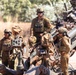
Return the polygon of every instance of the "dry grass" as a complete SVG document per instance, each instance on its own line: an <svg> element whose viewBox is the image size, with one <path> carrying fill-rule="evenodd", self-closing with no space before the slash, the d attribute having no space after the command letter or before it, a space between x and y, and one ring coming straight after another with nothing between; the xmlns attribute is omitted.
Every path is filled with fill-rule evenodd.
<svg viewBox="0 0 76 75"><path fill-rule="evenodd" d="M23 36L25 40L27 40L29 36L30 27L30 23L15 23L7 22L3 23L5 22L0 22L0 39L4 36L4 32L3 34L4 29L7 29L5 28L9 29L13 28L11 27L17 25L21 27L22 29L21 35Z"/></svg>

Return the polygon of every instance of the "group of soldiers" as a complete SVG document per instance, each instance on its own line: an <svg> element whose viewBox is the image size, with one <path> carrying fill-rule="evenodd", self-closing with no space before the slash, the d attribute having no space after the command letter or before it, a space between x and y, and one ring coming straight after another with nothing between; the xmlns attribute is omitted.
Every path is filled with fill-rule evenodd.
<svg viewBox="0 0 76 75"><path fill-rule="evenodd" d="M14 26L12 27L12 30L9 29L6 29L4 30L4 37L0 40L0 55L2 60L2 64L4 64L6 67L9 67L9 68L14 69L15 68L15 65L14 64L15 64L15 57L16 57L16 54L15 53L18 53L20 51L21 52L21 50L18 49L23 48L25 47L25 43L22 43L21 45L20 44L19 42L24 41L22 40L20 41L20 40L19 41L15 41L15 39L17 39L17 38L22 39L22 37L20 36L20 33L22 31L21 28L19 26ZM15 47L18 46L18 45L15 46L15 42L16 44L19 44L19 47ZM4 74L4 75L8 75L8 74ZM17 50L15 48L17 48ZM13 34L13 35L12 34ZM21 46L21 47L20 46Z"/></svg>
<svg viewBox="0 0 76 75"><path fill-rule="evenodd" d="M49 62L50 62L51 66L52 64L50 59L52 55L53 57L54 53L54 40L56 39L53 39L50 33L49 33L52 28L53 30L54 26L51 25L48 19L46 19L43 15L44 13L42 9L38 9L37 11L38 17L37 17L34 19L33 19L31 27L31 33L32 31L31 35L36 37L37 39L36 43L39 43L41 49L42 48L46 50L47 50L48 54L45 56L45 60ZM69 37L67 35L68 30L66 28L62 27L58 28L58 30L59 34L57 36L60 44L58 48L59 48L59 51L61 55L61 68L64 75L69 75L68 72L68 67L69 57L69 53L71 49L71 46ZM35 55L35 50L32 55L33 59L32 57L30 63L32 64L34 61L37 62L35 61L39 62L36 60L39 60L40 56L39 56L37 51Z"/></svg>
<svg viewBox="0 0 76 75"><path fill-rule="evenodd" d="M50 58L51 60L51 56L55 55L54 54L54 50L55 50L54 46L54 42L57 40L58 41L57 45L58 43L57 47L59 52L61 56L60 60L61 66L60 66L62 71L64 75L69 75L68 70L69 55L70 49L71 51L71 46L70 39L67 34L68 30L63 26L62 26L57 29L58 35L57 34L55 38L54 39L50 33L50 32L54 27L55 29L55 26L51 24L49 20L45 17L44 16L44 10L42 8L38 8L37 11L37 17L32 20L30 32L30 38L28 40L29 44L30 54L29 60L30 60L29 64L40 65L41 60L40 62L39 60L40 56L38 50L36 50L42 48L46 50L48 54L45 56L45 60L46 60L52 65ZM19 38L22 39L22 44L20 45L22 49L23 48L27 45L23 42L23 38L20 36L21 28L18 26L14 26L16 27L12 27L12 31L5 29L4 32L4 36L0 41L0 55L2 55L2 62L5 66L9 66L9 68L14 69L14 60L12 60L14 51L14 46L13 48L12 44L13 39ZM67 18L62 18L65 20L63 21L68 21L68 19L71 23L71 21L75 23L76 25L76 0L70 0L71 3L73 8L70 12L66 12L67 16L63 15ZM25 50L23 49L19 51L22 52L23 55L25 55L22 50ZM14 37L12 39L11 37L12 33ZM25 66L26 70L28 69L26 64ZM20 49L20 47L17 48Z"/></svg>

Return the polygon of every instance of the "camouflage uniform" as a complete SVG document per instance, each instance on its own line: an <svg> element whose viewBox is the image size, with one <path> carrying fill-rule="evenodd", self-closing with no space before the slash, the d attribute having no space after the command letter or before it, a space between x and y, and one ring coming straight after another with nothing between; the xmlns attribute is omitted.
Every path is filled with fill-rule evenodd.
<svg viewBox="0 0 76 75"><path fill-rule="evenodd" d="M61 54L61 68L64 75L69 75L68 72L68 67L69 57L69 53L71 48L70 41L69 37L65 36L64 34L66 33L66 29L62 27L60 28L59 29L59 34L61 35L62 33L62 37L58 40L60 40L59 44L60 42L59 46L59 50ZM63 37L63 35L64 35L64 36Z"/></svg>
<svg viewBox="0 0 76 75"><path fill-rule="evenodd" d="M14 38L14 40L18 41L15 43L17 45L13 45L14 52L17 53L18 56L15 60L15 70L17 66L17 69L22 69L23 68L22 59L21 59L23 55L24 50L23 52L24 48L25 50L25 42L23 42L23 38L20 34L20 32L23 30L18 26L13 26L12 29L13 34ZM20 64L21 67L19 67Z"/></svg>
<svg viewBox="0 0 76 75"><path fill-rule="evenodd" d="M35 53L34 57L31 58L31 63L40 59L39 51L38 50L42 48L42 49L46 50L47 54L45 56L45 61L49 61L49 59L51 55L51 53L54 54L53 39L49 33L45 33L42 37L41 40L41 44L37 47L35 52L33 53Z"/></svg>
<svg viewBox="0 0 76 75"><path fill-rule="evenodd" d="M32 20L31 29L31 35L32 33L35 37L36 35L37 41L38 42L40 42L41 38L40 34L41 34L45 31L49 32L50 30L50 28L51 30L53 26L51 25L49 20L45 17L44 18L43 14L40 20L38 16ZM40 13L44 14L43 13L44 11L43 10L39 8L38 10L37 8L37 14Z"/></svg>
<svg viewBox="0 0 76 75"><path fill-rule="evenodd" d="M8 66L13 69L14 67L14 62L9 60L10 59L10 55L13 53L12 46L11 47L12 38L10 36L11 34L9 30L5 29L4 33L7 34L8 34L8 38L4 37L0 40L0 53L2 53L2 63L6 66Z"/></svg>
<svg viewBox="0 0 76 75"><path fill-rule="evenodd" d="M51 34L46 32L42 37L41 39L41 43L42 47L44 47L47 51L48 49L48 53L51 53L49 52L54 53L53 40L52 36L51 35Z"/></svg>

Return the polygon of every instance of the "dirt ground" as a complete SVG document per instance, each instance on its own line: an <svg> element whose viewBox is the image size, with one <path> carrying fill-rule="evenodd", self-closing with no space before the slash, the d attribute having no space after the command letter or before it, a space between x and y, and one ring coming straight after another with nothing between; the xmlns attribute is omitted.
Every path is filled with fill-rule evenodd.
<svg viewBox="0 0 76 75"><path fill-rule="evenodd" d="M31 24L29 23L13 23L9 22L3 23L5 22L0 22L0 40L3 36L4 34L3 30L4 32L4 28L5 30L6 28L9 29L13 28L11 27L17 25L21 27L22 29L21 35L23 36L25 41L27 41L29 37L30 29ZM76 61L75 56L76 58L76 51L75 54L70 58L70 62L69 62L73 69L76 69ZM31 75L30 72L29 74ZM55 75L54 73L53 75ZM56 75L57 75L57 74L56 73Z"/></svg>
<svg viewBox="0 0 76 75"><path fill-rule="evenodd" d="M30 28L31 23L17 23L5 22L0 22L0 40L3 38L4 34L4 30L6 29L10 29L14 26L16 25L20 26L22 30L21 34L24 38L24 41L27 41L29 36ZM1 64L1 60L0 62ZM1 73L0 75L2 75Z"/></svg>
<svg viewBox="0 0 76 75"><path fill-rule="evenodd" d="M4 32L4 28L5 30L6 28L9 29L13 28L11 27L17 25L21 27L22 31L21 34L24 38L26 41L28 36L29 38L30 25L32 24L28 23L15 23L7 22L3 23L5 22L0 22L0 40L3 36L4 34L3 30Z"/></svg>

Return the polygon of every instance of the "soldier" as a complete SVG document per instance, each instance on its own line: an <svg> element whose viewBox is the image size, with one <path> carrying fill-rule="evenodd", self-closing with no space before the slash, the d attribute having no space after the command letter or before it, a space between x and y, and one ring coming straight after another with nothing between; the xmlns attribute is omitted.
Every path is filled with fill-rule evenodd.
<svg viewBox="0 0 76 75"><path fill-rule="evenodd" d="M12 32L10 30L6 29L4 31L4 36L0 41L0 54L2 54L2 63L6 66L8 66L13 69L14 67L14 62L8 59L10 59L10 56L13 52L11 43L12 39L11 36Z"/></svg>
<svg viewBox="0 0 76 75"><path fill-rule="evenodd" d="M45 17L44 16L44 10L42 8L38 8L37 10L37 14L38 16L32 20L31 28L31 32L30 32L32 37L32 35L35 36L36 36L37 40L37 42L40 42L42 33L45 31L49 32L50 30L51 29L55 26L51 25L49 20Z"/></svg>
<svg viewBox="0 0 76 75"><path fill-rule="evenodd" d="M31 58L31 63L30 61L31 65L34 61L37 61L40 57L39 53L39 49L44 49L44 51L48 54L45 55L45 59L48 61L50 61L49 58L51 59L51 57L54 53L53 40L53 39L50 34L50 33L45 32L41 39L41 44L37 47L36 52L33 58Z"/></svg>
<svg viewBox="0 0 76 75"><path fill-rule="evenodd" d="M63 27L61 27L58 29L59 33L59 50L61 54L61 68L64 75L69 75L68 72L68 66L69 58L69 54L71 47L70 40L68 36L67 35L67 29Z"/></svg>
<svg viewBox="0 0 76 75"><path fill-rule="evenodd" d="M13 26L12 28L12 32L14 36L14 40L12 41L12 45L15 53L17 53L18 57L18 63L16 58L15 62L15 66L17 66L17 70L18 69L22 69L23 68L22 59L19 58L22 58L23 52L24 51L22 51L25 46L23 43L23 38L20 34L20 32L23 30L18 26ZM24 46L23 47L23 45L24 45ZM18 64L19 65L17 65L17 64ZM19 66L20 66L20 67L19 68Z"/></svg>
<svg viewBox="0 0 76 75"><path fill-rule="evenodd" d="M29 47L30 51L30 59L32 59L35 55L36 57L36 40L37 40L35 36L31 36L29 39L29 43L30 49Z"/></svg>
<svg viewBox="0 0 76 75"><path fill-rule="evenodd" d="M50 33L45 32L41 39L41 46L47 50L48 50L48 53L54 53L53 40L53 39Z"/></svg>

